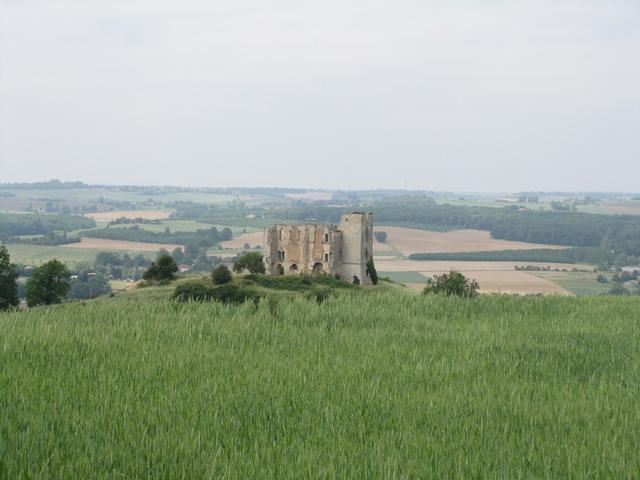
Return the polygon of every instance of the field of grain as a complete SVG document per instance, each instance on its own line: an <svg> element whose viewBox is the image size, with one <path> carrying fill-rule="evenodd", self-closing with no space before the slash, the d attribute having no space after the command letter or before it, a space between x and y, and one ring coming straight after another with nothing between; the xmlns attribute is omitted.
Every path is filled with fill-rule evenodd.
<svg viewBox="0 0 640 480"><path fill-rule="evenodd" d="M436 232L402 227L380 226L375 229L387 232L387 243L407 256L413 253L471 252L476 251L521 250L540 248L557 249L568 248L564 246L545 245L522 242L492 239L489 232L477 230L458 230L446 232Z"/></svg>
<svg viewBox="0 0 640 480"><path fill-rule="evenodd" d="M315 300L251 303L236 307L217 304L125 303L110 299L0 314L0 478L213 478L272 479L325 478L638 478L640 427L638 298L523 298L483 296L473 300L430 296L381 294L331 298L319 305Z"/></svg>
<svg viewBox="0 0 640 480"><path fill-rule="evenodd" d="M160 220L169 218L172 212L165 210L124 210L120 211L108 211L84 214L89 217L97 221L104 222L108 222L123 217L132 219L135 218L141 218L149 220Z"/></svg>
<svg viewBox="0 0 640 480"><path fill-rule="evenodd" d="M231 240L220 242L220 247L230 249L243 249L245 244L248 243L252 249L257 246L262 246L264 238L264 235L262 230L258 231L242 234L236 237Z"/></svg>
<svg viewBox="0 0 640 480"><path fill-rule="evenodd" d="M155 252L163 248L170 251L178 247L184 247L181 245L170 244L150 243L125 241L83 237L80 242L60 246L59 248L70 249L90 249L102 251L124 250L138 252Z"/></svg>

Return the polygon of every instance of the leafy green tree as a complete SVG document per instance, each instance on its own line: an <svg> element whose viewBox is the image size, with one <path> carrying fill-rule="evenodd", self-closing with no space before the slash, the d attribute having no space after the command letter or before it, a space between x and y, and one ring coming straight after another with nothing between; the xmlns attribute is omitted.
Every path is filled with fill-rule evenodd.
<svg viewBox="0 0 640 480"><path fill-rule="evenodd" d="M378 283L378 277L374 262L373 257L370 257L366 265L366 273L372 281L373 285L377 285Z"/></svg>
<svg viewBox="0 0 640 480"><path fill-rule="evenodd" d="M212 280L214 284L219 285L229 283L232 279L232 275L230 271L226 265L221 264L213 269L212 274Z"/></svg>
<svg viewBox="0 0 640 480"><path fill-rule="evenodd" d="M27 303L30 307L38 305L48 305L61 303L68 295L70 288L70 279L71 275L66 265L56 259L52 259L34 270L32 276L27 280L26 287L26 299Z"/></svg>
<svg viewBox="0 0 640 480"><path fill-rule="evenodd" d="M191 271L198 272L211 272L213 266L217 263L216 259L220 257L210 257L207 253L205 249L202 249L198 257L196 258L191 267Z"/></svg>
<svg viewBox="0 0 640 480"><path fill-rule="evenodd" d="M112 292L111 287L107 278L103 272L97 272L91 275L86 272L82 272L76 279L71 280L71 284L70 297L74 299L91 299L103 295L107 295Z"/></svg>
<svg viewBox="0 0 640 480"><path fill-rule="evenodd" d="M373 234L374 238L379 242L381 243L385 243L387 238L387 232L383 231L375 231Z"/></svg>
<svg viewBox="0 0 640 480"><path fill-rule="evenodd" d="M233 236L232 234L232 230L228 227L224 227L220 233L220 240L223 241L231 240Z"/></svg>
<svg viewBox="0 0 640 480"><path fill-rule="evenodd" d="M449 274L436 275L428 280L427 284L423 290L423 294L440 294L448 296L457 296L471 298L478 295L479 285L475 280L470 280L461 273L452 270Z"/></svg>
<svg viewBox="0 0 640 480"><path fill-rule="evenodd" d="M171 253L171 255L176 262L178 264L182 263L184 259L184 253L181 247L176 247Z"/></svg>
<svg viewBox="0 0 640 480"><path fill-rule="evenodd" d="M242 273L244 270L248 270L251 274L265 274L265 269L263 261L263 256L258 252L247 252L238 258L234 263L233 268L234 272L238 273Z"/></svg>
<svg viewBox="0 0 640 480"><path fill-rule="evenodd" d="M10 263L10 257L6 247L2 245L0 248L0 310L5 310L16 306L19 304L18 293L18 287L17 283L18 275L16 265Z"/></svg>
<svg viewBox="0 0 640 480"><path fill-rule="evenodd" d="M175 278L175 274L178 270L178 266L174 260L170 255L162 255L157 260L152 263L142 277L146 280L156 280L154 281L172 280Z"/></svg>
<svg viewBox="0 0 640 480"><path fill-rule="evenodd" d="M104 251L100 252L96 255L95 266L106 266L111 265L116 266L120 266L123 264L123 260L116 254L112 252Z"/></svg>

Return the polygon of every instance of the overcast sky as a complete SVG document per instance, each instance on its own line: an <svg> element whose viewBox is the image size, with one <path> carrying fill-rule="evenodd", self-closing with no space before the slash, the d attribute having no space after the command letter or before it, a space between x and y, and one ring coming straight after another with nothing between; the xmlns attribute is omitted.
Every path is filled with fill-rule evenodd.
<svg viewBox="0 0 640 480"><path fill-rule="evenodd" d="M640 191L640 0L321 0L0 0L0 182L41 180L53 178L112 184L158 184L208 186L289 186L339 188L412 188L465 191L577 190L588 191Z"/></svg>

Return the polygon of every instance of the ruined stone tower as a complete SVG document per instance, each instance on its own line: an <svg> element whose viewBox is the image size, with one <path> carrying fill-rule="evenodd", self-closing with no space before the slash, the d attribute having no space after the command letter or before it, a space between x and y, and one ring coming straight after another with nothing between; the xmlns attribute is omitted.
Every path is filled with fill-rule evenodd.
<svg viewBox="0 0 640 480"><path fill-rule="evenodd" d="M373 213L354 212L342 215L339 225L314 224L294 225L275 225L265 230L264 245L264 260L266 273L272 275L286 274L293 275L304 273L324 273L338 276L345 281L352 281L356 275L362 284L372 283L366 272L366 262L373 254Z"/></svg>

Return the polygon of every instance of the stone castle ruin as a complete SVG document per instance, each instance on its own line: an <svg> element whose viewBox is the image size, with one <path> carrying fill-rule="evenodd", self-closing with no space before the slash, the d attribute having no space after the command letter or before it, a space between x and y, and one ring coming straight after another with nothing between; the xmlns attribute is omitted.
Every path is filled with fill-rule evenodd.
<svg viewBox="0 0 640 480"><path fill-rule="evenodd" d="M351 282L356 275L362 284L370 284L371 281L367 273L366 263L373 254L373 213L354 212L342 215L339 225L321 224L286 225L275 225L265 230L264 237L264 260L266 273L272 275L295 275L305 273L322 273L339 276L343 280Z"/></svg>

